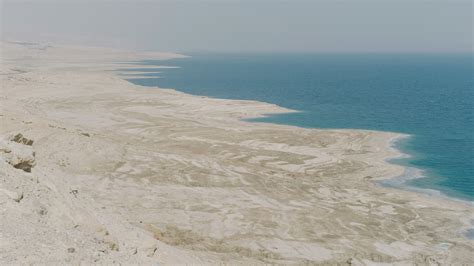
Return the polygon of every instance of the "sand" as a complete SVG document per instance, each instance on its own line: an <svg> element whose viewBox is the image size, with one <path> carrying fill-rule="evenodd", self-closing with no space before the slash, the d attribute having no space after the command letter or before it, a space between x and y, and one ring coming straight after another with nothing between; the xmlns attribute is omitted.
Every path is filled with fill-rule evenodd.
<svg viewBox="0 0 474 266"><path fill-rule="evenodd" d="M291 111L271 104L251 101L223 100L189 95L172 90L136 86L126 81L114 70L119 68L139 67L127 62L143 59L164 59L181 56L176 54L130 52L101 48L52 46L32 44L2 43L0 117L0 264L52 263L191 264L373 264L471 264L474 243L462 235L473 219L473 205L429 195L379 186L373 181L402 175L404 168L387 163L385 159L401 155L389 145L400 134L355 130L321 130L245 122L240 119Z"/></svg>

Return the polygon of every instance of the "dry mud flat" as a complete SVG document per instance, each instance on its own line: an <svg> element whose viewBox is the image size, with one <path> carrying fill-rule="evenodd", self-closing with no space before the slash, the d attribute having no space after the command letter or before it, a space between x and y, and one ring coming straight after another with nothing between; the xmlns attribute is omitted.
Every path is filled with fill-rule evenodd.
<svg viewBox="0 0 474 266"><path fill-rule="evenodd" d="M247 101L230 101L191 96L171 90L143 88L124 81L111 70L123 67L123 62L144 59L173 57L178 55L153 53L143 54L94 48L46 46L4 43L2 47L0 112L0 259L1 264L22 263L131 263L262 264L266 263L297 264L369 264L373 263L408 264L472 264L473 243L461 235L473 218L472 205L419 194L375 186L372 181L402 174L403 168L385 163L386 158L399 155L388 145L397 134L354 130L313 130L266 124L247 123L238 119L288 110L269 104Z"/></svg>

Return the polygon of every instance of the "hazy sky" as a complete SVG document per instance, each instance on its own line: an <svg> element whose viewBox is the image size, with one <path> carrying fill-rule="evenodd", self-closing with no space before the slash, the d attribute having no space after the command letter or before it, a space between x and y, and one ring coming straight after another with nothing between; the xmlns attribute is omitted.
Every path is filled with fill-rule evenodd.
<svg viewBox="0 0 474 266"><path fill-rule="evenodd" d="M323 52L472 52L473 35L472 28L472 2L455 0L436 1L422 0L380 0L372 1L356 0L322 1L316 0L270 1L266 0L148 1L75 1L71 0L55 1L15 1L1 0L2 4L2 38L32 41L39 40L59 43L101 45L132 49L186 52L198 51L241 52L266 51Z"/></svg>

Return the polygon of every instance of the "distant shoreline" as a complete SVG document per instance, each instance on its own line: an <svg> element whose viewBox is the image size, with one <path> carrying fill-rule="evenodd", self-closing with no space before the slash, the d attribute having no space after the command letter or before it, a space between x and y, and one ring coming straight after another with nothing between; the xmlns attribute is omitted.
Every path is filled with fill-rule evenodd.
<svg viewBox="0 0 474 266"><path fill-rule="evenodd" d="M394 176L387 179L393 179L392 181L382 182L387 185L401 189L436 195L451 199L472 202L472 200L465 198L468 196L460 195L449 195L444 192L442 188L433 189L414 186L400 183L400 181L407 181L410 179L425 178L420 174L425 170L421 169L414 171L410 170L410 174L417 174L407 177L407 171L411 168L418 168L401 163L394 162L397 158L387 158L388 162L393 164L400 165L408 170L398 176ZM146 79L153 78L157 78L157 74L161 74L161 72L155 72L154 76L153 71L159 71L160 68L169 68L166 61L162 62L158 61L152 64L144 64L140 62L148 62L151 60L145 60L137 63L133 68L125 69L117 69L116 72L119 72L121 77L127 80L132 79L130 82L136 84L133 79L141 78ZM412 158L412 155L405 153L396 143L413 136L407 134L388 131L373 129L374 130L380 132L387 132L401 135L394 139L390 145L391 147L401 153L400 157ZM249 122L261 122L287 126L292 125L283 122L261 121L254 121L255 118L270 117L277 114L267 113L269 114L262 114L257 117L243 117L242 120ZM292 126L296 126L309 129L313 128L323 130L372 130L371 129L345 128L335 128L305 127L293 124ZM174 89L178 91L201 97L208 97L222 100L226 100L229 98L221 98L218 96L202 96L202 94L194 94L188 90ZM303 112L296 110L291 110L286 108L288 112L279 114L294 113ZM254 100L264 103L269 103L255 98ZM173 65L173 69L181 67ZM251 54L245 54L248 58ZM154 70L152 71L147 71L147 69ZM134 70L132 70L137 68L138 72ZM165 72L164 75L165 75L170 72ZM154 86L150 85L145 85L148 86Z"/></svg>

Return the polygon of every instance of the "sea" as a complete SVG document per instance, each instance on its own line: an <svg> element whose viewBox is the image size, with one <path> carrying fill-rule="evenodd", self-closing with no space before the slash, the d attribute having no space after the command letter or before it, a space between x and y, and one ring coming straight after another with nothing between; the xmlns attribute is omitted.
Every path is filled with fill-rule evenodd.
<svg viewBox="0 0 474 266"><path fill-rule="evenodd" d="M134 71L147 72L140 77L127 79L132 83L144 86L170 88L191 94L227 99L255 100L274 104L299 111L295 113L275 114L249 121L284 124L310 128L351 129L365 129L403 133L410 136L397 141L394 146L408 156L391 161L405 166L407 170L404 176L385 181L385 185L429 191L470 202L474 201L474 113L473 54L311 54L293 53L279 54L265 53L261 54L215 53L196 53L186 58L158 61L148 60L135 63L144 65L143 69L121 69L131 75ZM167 65L171 68L160 68Z"/></svg>

